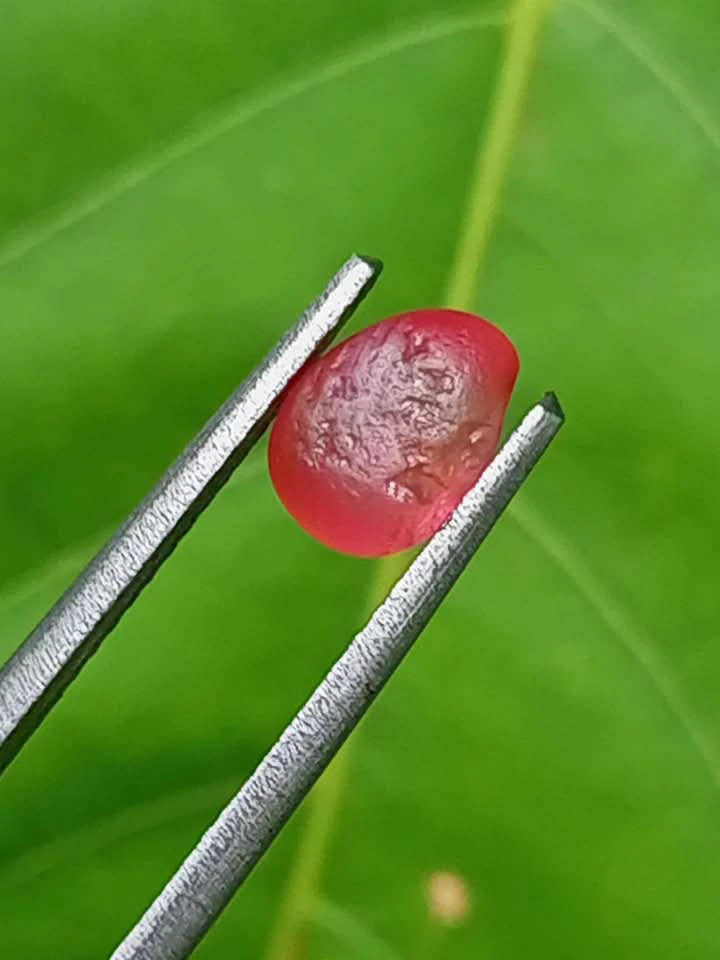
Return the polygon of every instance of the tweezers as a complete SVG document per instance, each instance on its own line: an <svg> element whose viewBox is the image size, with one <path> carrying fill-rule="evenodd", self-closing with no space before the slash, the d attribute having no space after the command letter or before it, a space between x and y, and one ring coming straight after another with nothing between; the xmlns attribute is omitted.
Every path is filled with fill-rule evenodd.
<svg viewBox="0 0 720 960"><path fill-rule="evenodd" d="M373 702L563 424L563 412L551 392L533 406L447 522L426 545L274 745L112 956L110 960L182 960L191 954ZM369 291L383 267L374 259L354 255L338 272L321 295L205 427L145 499L0 671L0 773L7 767L121 617L265 430L287 385L309 360L325 347Z"/></svg>

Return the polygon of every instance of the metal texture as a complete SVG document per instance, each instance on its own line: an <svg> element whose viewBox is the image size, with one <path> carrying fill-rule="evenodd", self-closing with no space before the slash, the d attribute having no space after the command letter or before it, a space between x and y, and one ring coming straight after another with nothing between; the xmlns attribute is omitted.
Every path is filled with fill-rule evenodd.
<svg viewBox="0 0 720 960"><path fill-rule="evenodd" d="M549 394L529 412L443 528L430 541L275 744L246 783L214 823L134 929L112 955L111 960L181 960L189 956L331 760L395 670L561 426L564 416L553 394Z"/></svg>
<svg viewBox="0 0 720 960"><path fill-rule="evenodd" d="M369 290L382 269L378 262L354 256L342 267L325 290L260 365L209 422L145 500L0 671L0 772L5 768L133 601L252 447L269 422L280 394L309 358L325 346Z"/></svg>

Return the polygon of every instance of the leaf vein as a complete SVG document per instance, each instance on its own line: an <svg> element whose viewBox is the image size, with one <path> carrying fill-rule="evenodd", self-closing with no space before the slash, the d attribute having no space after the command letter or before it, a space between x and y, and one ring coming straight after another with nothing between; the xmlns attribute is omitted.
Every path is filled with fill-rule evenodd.
<svg viewBox="0 0 720 960"><path fill-rule="evenodd" d="M332 59L315 70L249 97L240 96L205 114L178 137L150 152L109 181L76 198L67 208L44 221L19 229L0 248L0 268L12 265L67 231L89 219L176 163L198 152L229 133L273 110L283 106L304 95L362 69L416 47L421 47L463 33L502 25L507 18L500 12L457 16L428 22L419 26L405 27L393 36L380 38Z"/></svg>
<svg viewBox="0 0 720 960"><path fill-rule="evenodd" d="M695 95L664 61L651 50L644 41L640 39L626 23L610 12L595 0L568 0L610 35L653 76L660 86L665 90L697 128L714 149L720 152L720 129L706 108L697 100Z"/></svg>
<svg viewBox="0 0 720 960"><path fill-rule="evenodd" d="M720 763L713 745L705 734L690 708L674 685L666 669L625 612L614 599L595 573L590 570L550 524L525 503L514 501L510 513L524 532L552 561L574 586L581 596L645 674L651 685L679 724L705 767L715 787L720 791Z"/></svg>

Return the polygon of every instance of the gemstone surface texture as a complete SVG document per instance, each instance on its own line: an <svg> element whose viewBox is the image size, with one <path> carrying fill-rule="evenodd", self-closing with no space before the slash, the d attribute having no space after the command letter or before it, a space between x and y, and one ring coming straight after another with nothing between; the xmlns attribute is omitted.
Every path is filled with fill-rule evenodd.
<svg viewBox="0 0 720 960"><path fill-rule="evenodd" d="M471 314L447 309L427 309L396 315L358 333L310 363L291 384L275 419L269 446L270 473L279 498L300 525L328 547L356 556L377 557L412 548L430 538L445 522L495 454L519 367L518 354L509 338L491 323Z"/></svg>

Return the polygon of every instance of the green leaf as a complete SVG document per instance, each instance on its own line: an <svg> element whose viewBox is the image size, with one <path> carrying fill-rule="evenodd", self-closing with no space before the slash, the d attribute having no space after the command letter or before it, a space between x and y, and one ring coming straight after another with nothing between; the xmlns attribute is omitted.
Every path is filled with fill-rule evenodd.
<svg viewBox="0 0 720 960"><path fill-rule="evenodd" d="M634 958L709 960L720 949L720 765L715 544L720 527L713 417L720 401L717 376L720 218L719 7L704 0L560 0L552 6L401 0L252 2L129 0L120 5L0 0L0 347L0 657L9 654L185 443L354 249L383 257L387 271L354 324L399 310L475 293L474 307L509 331L524 358L514 418L546 388L556 389L569 418L561 437L369 716L351 754L349 780L320 887L329 901L399 956L420 960L427 926L423 883L432 870L451 868L465 877L474 902L468 921L439 940L437 958ZM260 449L207 513L0 782L0 928L4 955L33 960L55 955L84 960L108 955L363 620L373 565L325 552L292 524L272 494ZM264 955L298 840L299 820L289 827L197 953L204 959ZM332 931L308 930L307 960L352 955ZM533 15L540 29L513 60L511 43Z"/></svg>

